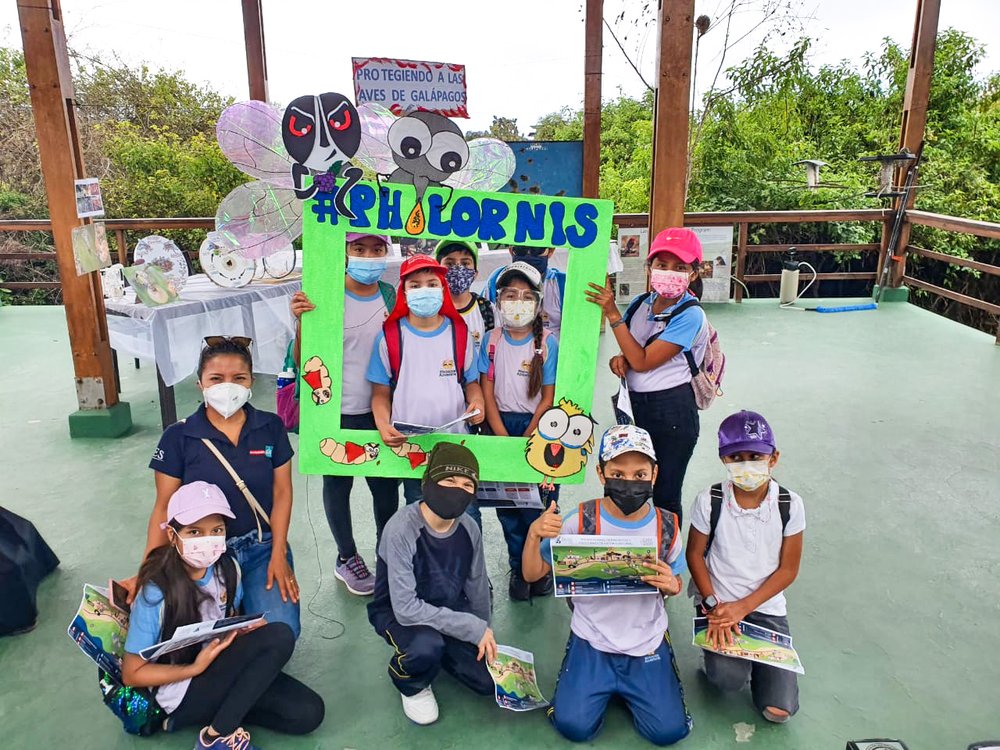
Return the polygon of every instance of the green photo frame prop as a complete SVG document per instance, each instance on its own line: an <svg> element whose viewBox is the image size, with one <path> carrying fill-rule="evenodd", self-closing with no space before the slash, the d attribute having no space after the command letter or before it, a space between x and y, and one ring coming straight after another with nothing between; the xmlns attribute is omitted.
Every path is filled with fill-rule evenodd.
<svg viewBox="0 0 1000 750"><path fill-rule="evenodd" d="M425 467L408 455L399 455L381 442L377 431L343 430L340 425L346 231L359 231L437 240L457 239L514 245L568 248L568 260L555 391L555 406L565 401L568 414L590 414L594 392L601 311L583 295L588 283L605 283L613 210L611 201L505 193L494 193L428 188L421 201L427 217L423 232L408 234L403 224L416 202L413 186L362 182L352 187L346 202L357 218L349 220L337 213L330 195L321 193L305 203L303 214L303 289L317 308L302 318L302 367L313 357L319 357L330 377L329 400L316 404L309 383L301 381L299 467L306 474L421 478ZM447 441L466 444L477 456L483 481L540 482L547 478L526 461L529 438L470 435L432 434L407 438L410 444L426 454L436 442ZM573 475L552 480L561 483L582 483L591 447L586 447L581 468ZM336 452L337 463L320 450L329 439L346 450Z"/></svg>

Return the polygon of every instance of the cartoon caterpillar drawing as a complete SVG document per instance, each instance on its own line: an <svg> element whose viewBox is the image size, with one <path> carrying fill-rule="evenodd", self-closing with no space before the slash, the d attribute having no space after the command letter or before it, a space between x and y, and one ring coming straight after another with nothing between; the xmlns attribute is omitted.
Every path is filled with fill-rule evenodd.
<svg viewBox="0 0 1000 750"><path fill-rule="evenodd" d="M312 390L311 397L318 406L329 402L332 397L332 381L328 369L318 356L313 356L304 363L302 377Z"/></svg>
<svg viewBox="0 0 1000 750"><path fill-rule="evenodd" d="M327 438L320 442L320 452L335 463L347 465L360 465L379 458L380 446L376 443L368 443L361 445L351 442L341 443L331 438Z"/></svg>
<svg viewBox="0 0 1000 750"><path fill-rule="evenodd" d="M427 453L419 446L412 443L406 442L401 445L390 449L393 453L402 458L408 458L412 470L424 464L427 459Z"/></svg>

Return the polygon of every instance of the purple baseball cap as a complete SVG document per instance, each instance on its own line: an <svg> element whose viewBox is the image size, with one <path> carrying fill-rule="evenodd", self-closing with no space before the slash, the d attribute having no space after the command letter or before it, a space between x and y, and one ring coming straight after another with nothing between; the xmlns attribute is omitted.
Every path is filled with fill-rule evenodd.
<svg viewBox="0 0 1000 750"><path fill-rule="evenodd" d="M723 457L746 451L764 454L772 454L776 449L773 433L768 423L762 415L753 411L743 410L725 418L721 424L718 432L719 446L719 456Z"/></svg>
<svg viewBox="0 0 1000 750"><path fill-rule="evenodd" d="M348 243L355 242L368 237L371 237L380 241L388 247L391 243L389 235L384 235L372 233L354 232L348 232L345 236L345 241Z"/></svg>
<svg viewBox="0 0 1000 750"><path fill-rule="evenodd" d="M170 521L175 520L182 525L192 524L210 515L218 514L231 518L236 518L222 490L216 485L202 481L195 481L181 486L171 497L168 503L166 523L160 523L161 529L165 529Z"/></svg>

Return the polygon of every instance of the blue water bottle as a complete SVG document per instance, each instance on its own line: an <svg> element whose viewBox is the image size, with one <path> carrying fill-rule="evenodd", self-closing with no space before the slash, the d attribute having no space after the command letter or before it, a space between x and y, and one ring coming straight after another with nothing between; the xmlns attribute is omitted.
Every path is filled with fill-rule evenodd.
<svg viewBox="0 0 1000 750"><path fill-rule="evenodd" d="M294 384L296 380L296 375L294 370L285 368L277 377L276 382L276 389L280 390L287 385Z"/></svg>

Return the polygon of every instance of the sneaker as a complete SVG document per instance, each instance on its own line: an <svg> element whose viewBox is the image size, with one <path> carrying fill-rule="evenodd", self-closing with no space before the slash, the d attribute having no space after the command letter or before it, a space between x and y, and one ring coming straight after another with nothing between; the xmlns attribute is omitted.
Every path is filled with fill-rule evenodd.
<svg viewBox="0 0 1000 750"><path fill-rule="evenodd" d="M762 712L763 717L770 722L780 724L786 723L791 718L789 714L781 714L771 711L770 708L765 708Z"/></svg>
<svg viewBox="0 0 1000 750"><path fill-rule="evenodd" d="M401 695L404 714L412 721L419 725L428 725L434 723L439 718L439 709L432 688L429 686L413 696Z"/></svg>
<svg viewBox="0 0 1000 750"><path fill-rule="evenodd" d="M373 595L375 586L375 578L359 554L355 554L344 562L338 558L334 573L335 577L346 584L347 590L356 595L363 596Z"/></svg>
<svg viewBox="0 0 1000 750"><path fill-rule="evenodd" d="M231 735L225 736L220 736L211 741L207 740L204 728L199 734L194 750L260 750L260 748L250 743L250 734L240 726Z"/></svg>
<svg viewBox="0 0 1000 750"><path fill-rule="evenodd" d="M510 570L509 589L509 598L513 601L526 601L530 599L531 595L531 585L523 579L519 570Z"/></svg>
<svg viewBox="0 0 1000 750"><path fill-rule="evenodd" d="M553 583L553 579L551 575L548 575L530 584L530 595L533 597L544 597L552 594L554 586Z"/></svg>

